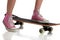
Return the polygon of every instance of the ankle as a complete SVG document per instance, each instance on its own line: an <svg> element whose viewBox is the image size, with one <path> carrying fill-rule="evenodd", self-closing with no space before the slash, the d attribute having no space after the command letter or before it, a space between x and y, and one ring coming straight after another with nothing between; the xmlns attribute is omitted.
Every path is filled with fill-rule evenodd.
<svg viewBox="0 0 60 40"><path fill-rule="evenodd" d="M34 16L39 15L39 10L36 10L36 9L33 11L33 15L36 15Z"/></svg>
<svg viewBox="0 0 60 40"><path fill-rule="evenodd" d="M6 15L10 15L11 17L12 13L6 12L5 16Z"/></svg>
<svg viewBox="0 0 60 40"><path fill-rule="evenodd" d="M41 10L37 9L34 9L34 12L39 12Z"/></svg>

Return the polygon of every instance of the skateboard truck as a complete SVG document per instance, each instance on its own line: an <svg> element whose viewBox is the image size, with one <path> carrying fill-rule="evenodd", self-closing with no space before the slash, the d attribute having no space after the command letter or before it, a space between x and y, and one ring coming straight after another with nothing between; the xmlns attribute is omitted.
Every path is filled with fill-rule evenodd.
<svg viewBox="0 0 60 40"><path fill-rule="evenodd" d="M51 34L53 29L52 27L48 26L43 26L43 28L39 29L40 34L41 33L44 33L44 31L49 31L48 34Z"/></svg>
<svg viewBox="0 0 60 40"><path fill-rule="evenodd" d="M18 25L20 25L19 29L23 29L23 22L15 21L17 22L13 24Z"/></svg>

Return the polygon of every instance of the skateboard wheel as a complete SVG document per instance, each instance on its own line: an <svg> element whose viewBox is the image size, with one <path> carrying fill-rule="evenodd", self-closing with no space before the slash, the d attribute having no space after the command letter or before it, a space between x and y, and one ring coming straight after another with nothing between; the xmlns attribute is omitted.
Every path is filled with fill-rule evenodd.
<svg viewBox="0 0 60 40"><path fill-rule="evenodd" d="M42 28L38 31L43 34L44 33L44 29Z"/></svg>
<svg viewBox="0 0 60 40"><path fill-rule="evenodd" d="M23 25L21 25L19 29L23 29Z"/></svg>
<svg viewBox="0 0 60 40"><path fill-rule="evenodd" d="M50 27L48 29L49 33L51 33L53 29L54 28Z"/></svg>
<svg viewBox="0 0 60 40"><path fill-rule="evenodd" d="M20 28L18 29L23 29L23 22L20 22Z"/></svg>

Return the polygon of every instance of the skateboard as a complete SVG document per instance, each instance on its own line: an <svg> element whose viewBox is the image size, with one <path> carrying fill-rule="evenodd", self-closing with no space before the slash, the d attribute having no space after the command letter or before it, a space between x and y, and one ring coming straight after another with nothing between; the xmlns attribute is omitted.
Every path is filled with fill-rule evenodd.
<svg viewBox="0 0 60 40"><path fill-rule="evenodd" d="M53 26L60 25L60 23L48 23L39 21L27 19L18 17L19 16L13 15L12 16L13 20L15 20L17 22L13 24L18 25L20 25L19 29L23 29L23 23L27 22L25 23L27 23L39 25L43 26L43 28L39 29L40 34L41 33L44 33L44 31L49 31L49 33L52 33L53 28L49 26Z"/></svg>

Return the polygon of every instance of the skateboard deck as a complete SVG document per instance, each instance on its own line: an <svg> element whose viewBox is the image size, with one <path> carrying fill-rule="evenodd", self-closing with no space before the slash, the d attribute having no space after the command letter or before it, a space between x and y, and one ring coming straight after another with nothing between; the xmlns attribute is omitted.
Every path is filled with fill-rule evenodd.
<svg viewBox="0 0 60 40"><path fill-rule="evenodd" d="M28 23L35 24L43 26L53 26L60 25L60 23L48 23L39 21L27 19L18 17L19 16L13 15L12 18L13 16L13 21L14 19L17 23L17 20L19 22L23 22L21 23L25 22Z"/></svg>

